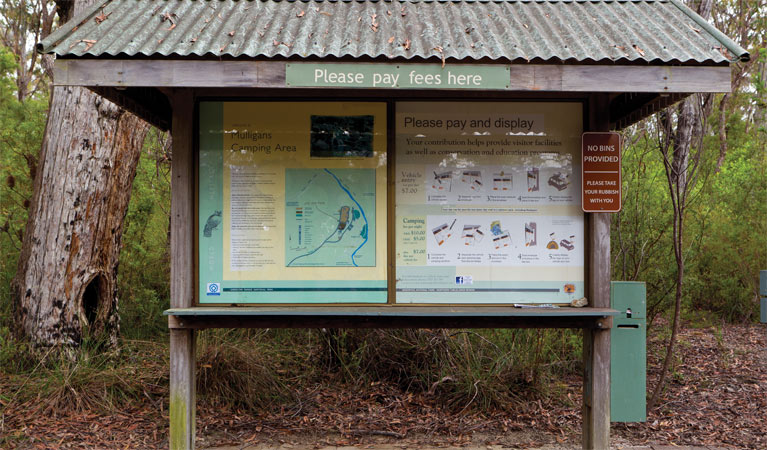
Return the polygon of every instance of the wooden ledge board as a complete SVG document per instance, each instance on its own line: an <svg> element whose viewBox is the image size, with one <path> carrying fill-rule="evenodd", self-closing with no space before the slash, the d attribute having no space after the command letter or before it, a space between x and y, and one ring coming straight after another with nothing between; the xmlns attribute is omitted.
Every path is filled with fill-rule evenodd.
<svg viewBox="0 0 767 450"><path fill-rule="evenodd" d="M612 317L620 314L617 310L606 308L575 308L565 307L548 309L536 308L516 308L512 306L359 306L316 306L292 306L260 307L203 307L170 309L163 313L169 317L169 328L175 329L182 328L194 329L211 328L573 328L606 329L612 327Z"/></svg>
<svg viewBox="0 0 767 450"><path fill-rule="evenodd" d="M247 61L147 59L136 60L114 59L69 59L57 58L54 63L54 82L56 86L72 85L79 86L154 87L277 88L292 89L286 83L286 61ZM514 64L510 66L510 77L507 91L558 92L649 92L658 93L731 92L731 71L730 66L610 65ZM391 63L370 63L383 66L388 65L405 65L409 63L395 62ZM414 91L410 89L401 89L405 93ZM312 88L320 91L327 88Z"/></svg>

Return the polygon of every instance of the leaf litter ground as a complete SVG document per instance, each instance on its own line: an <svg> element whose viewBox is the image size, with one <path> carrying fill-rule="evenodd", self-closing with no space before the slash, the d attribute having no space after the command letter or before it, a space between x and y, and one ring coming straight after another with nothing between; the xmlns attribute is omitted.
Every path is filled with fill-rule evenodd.
<svg viewBox="0 0 767 450"><path fill-rule="evenodd" d="M254 415L246 412L198 405L198 447L263 445L366 446L380 444L403 448L425 446L499 445L511 448L529 448L544 445L578 445L580 441L581 378L574 375L560 381L564 389L559 395L514 404L505 411L471 412L446 409L431 395L404 392L395 386L378 383L359 388L333 382L299 389L295 394L296 401L275 411ZM682 329L679 350L667 389L646 423L612 424L612 442L634 445L701 445L759 449L767 449L767 332L763 325L725 326L720 329ZM145 393L146 400L117 407L110 412L60 410L43 412L34 401L14 402L11 395L25 385L23 378L6 376L0 371L0 448L22 449L77 448L132 449L167 448L167 391ZM648 379L650 386L656 380L664 349L664 340L652 334L648 346Z"/></svg>

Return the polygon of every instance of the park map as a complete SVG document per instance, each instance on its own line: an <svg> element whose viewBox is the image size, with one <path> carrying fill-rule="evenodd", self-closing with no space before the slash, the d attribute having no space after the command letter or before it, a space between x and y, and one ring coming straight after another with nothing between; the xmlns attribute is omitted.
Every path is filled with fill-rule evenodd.
<svg viewBox="0 0 767 450"><path fill-rule="evenodd" d="M285 263L286 267L370 267L375 265L375 169L286 169L285 181L286 187L285 230Z"/></svg>

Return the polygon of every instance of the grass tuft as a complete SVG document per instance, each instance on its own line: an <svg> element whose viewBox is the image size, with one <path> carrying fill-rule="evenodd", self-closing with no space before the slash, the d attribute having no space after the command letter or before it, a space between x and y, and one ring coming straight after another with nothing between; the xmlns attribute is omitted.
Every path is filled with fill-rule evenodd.
<svg viewBox="0 0 767 450"><path fill-rule="evenodd" d="M200 333L197 344L197 392L201 399L211 405L241 408L252 411L271 408L274 404L284 401L290 397L291 391L288 386L290 374L280 367L285 363L274 350L275 346L262 341L264 332L249 330L206 330Z"/></svg>

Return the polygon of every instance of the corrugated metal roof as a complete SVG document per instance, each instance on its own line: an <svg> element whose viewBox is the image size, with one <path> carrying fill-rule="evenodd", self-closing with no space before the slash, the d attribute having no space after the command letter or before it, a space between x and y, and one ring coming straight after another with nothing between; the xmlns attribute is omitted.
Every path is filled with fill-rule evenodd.
<svg viewBox="0 0 767 450"><path fill-rule="evenodd" d="M83 16L64 25L42 43L40 51L68 57L94 56L98 57L131 56L160 57L212 56L286 58L330 57L455 60L460 61L494 60L499 61L695 63L714 64L749 57L746 52L675 0L591 1L548 0L544 1L427 1L285 1L265 0L219 1L107 0Z"/></svg>

